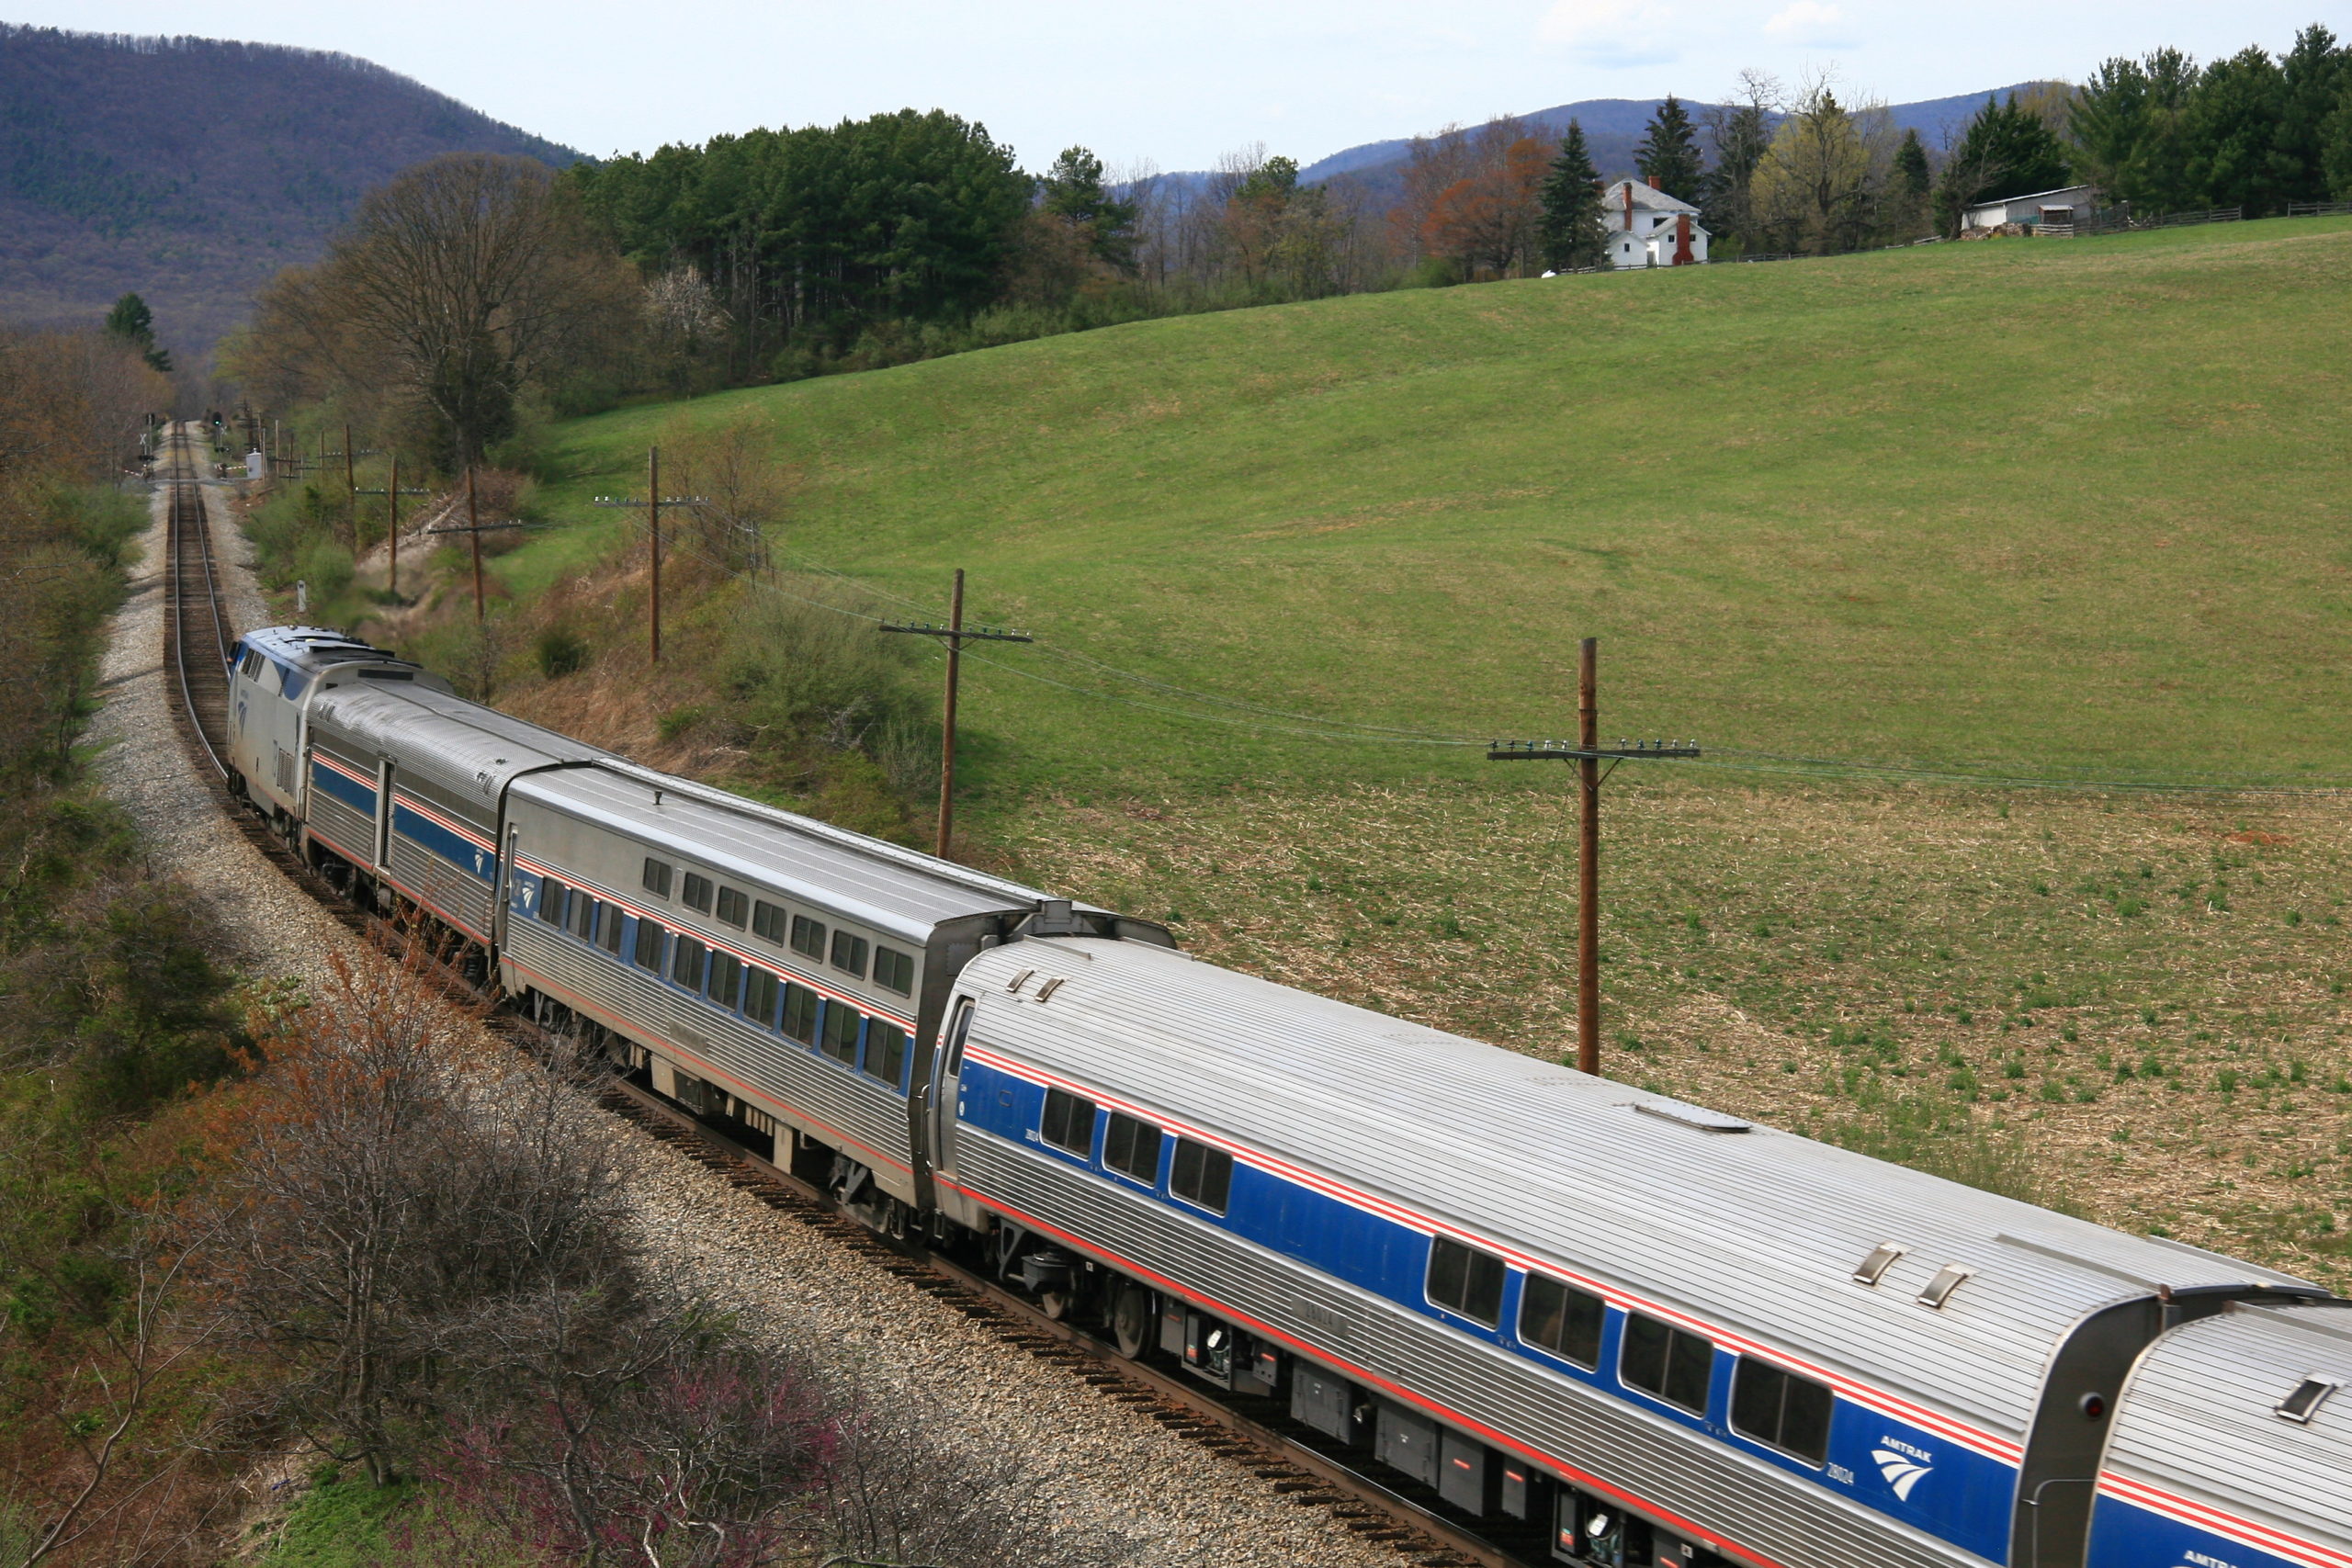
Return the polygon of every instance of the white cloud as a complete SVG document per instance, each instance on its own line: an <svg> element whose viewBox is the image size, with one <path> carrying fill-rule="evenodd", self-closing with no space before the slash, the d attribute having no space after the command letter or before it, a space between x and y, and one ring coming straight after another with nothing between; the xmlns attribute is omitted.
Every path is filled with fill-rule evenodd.
<svg viewBox="0 0 2352 1568"><path fill-rule="evenodd" d="M1765 22L1766 33L1794 42L1844 47L1853 42L1849 19L1840 6L1819 0L1795 0Z"/></svg>
<svg viewBox="0 0 2352 1568"><path fill-rule="evenodd" d="M1677 59L1680 52L1672 8L1655 0L1557 0L1539 24L1539 37L1544 41L1566 46L1586 62L1603 66L1623 67L1661 63Z"/></svg>

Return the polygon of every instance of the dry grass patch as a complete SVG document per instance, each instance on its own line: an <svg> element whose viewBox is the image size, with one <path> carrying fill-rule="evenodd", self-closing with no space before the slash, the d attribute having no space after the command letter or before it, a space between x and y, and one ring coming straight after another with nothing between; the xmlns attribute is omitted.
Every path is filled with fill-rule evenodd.
<svg viewBox="0 0 2352 1568"><path fill-rule="evenodd" d="M1610 785L1604 886L1605 1036L1611 1075L2139 1230L2176 1235L2347 1285L2352 1046L2345 1037L2346 840L2340 806L2325 800L2187 800L1880 788L1753 787L1624 772ZM1574 1026L1572 819L1563 775L1551 789L1437 784L1098 807L1045 801L1003 828L1005 854L1045 884L1171 921L1192 952L1255 974L1551 1058L1571 1049Z"/></svg>

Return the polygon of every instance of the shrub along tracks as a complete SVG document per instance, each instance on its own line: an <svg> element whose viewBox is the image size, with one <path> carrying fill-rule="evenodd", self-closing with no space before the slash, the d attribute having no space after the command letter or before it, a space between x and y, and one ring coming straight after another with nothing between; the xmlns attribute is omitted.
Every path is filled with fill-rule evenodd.
<svg viewBox="0 0 2352 1568"><path fill-rule="evenodd" d="M1329 1537L1326 1551L1334 1564L1407 1560L1436 1568L1502 1568L1544 1554L1540 1529L1503 1547L1438 1514L1433 1493L1423 1501L1361 1472L1266 1400L1245 1411L1182 1376L1123 1358L1111 1347L954 1261L920 1247L886 1239L844 1215L822 1190L804 1182L638 1085L616 1077L599 1094L605 1108L643 1134L828 1243L952 1310L996 1341L1153 1421L1170 1434L1247 1472L1286 1503L1321 1511L1350 1534ZM164 637L169 704L189 757L220 809L254 848L356 938L401 949L413 937L338 893L255 814L232 797L220 744L226 718L226 650L233 640L223 576L182 434L172 446ZM548 1043L539 1026L503 1008L486 1012L484 1024L526 1051ZM450 1002L481 1010L491 998L483 985L443 964L433 972ZM1198 1547L1222 1562L1238 1560L1230 1541L1203 1540Z"/></svg>

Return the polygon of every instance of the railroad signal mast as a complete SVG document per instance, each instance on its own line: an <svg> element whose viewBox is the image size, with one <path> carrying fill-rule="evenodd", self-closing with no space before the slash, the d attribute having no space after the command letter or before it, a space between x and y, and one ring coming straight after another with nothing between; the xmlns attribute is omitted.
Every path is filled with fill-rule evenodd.
<svg viewBox="0 0 2352 1568"><path fill-rule="evenodd" d="M942 773L936 821L935 853L940 859L951 858L952 810L961 644L967 640L1031 643L1035 639L1031 634L987 626L965 627L963 620L965 572L960 567L954 573L950 622L945 627L930 623L884 624L879 629L886 632L942 637L948 649L944 703Z"/></svg>
<svg viewBox="0 0 2352 1568"><path fill-rule="evenodd" d="M1621 742L1614 748L1602 748L1598 741L1597 683L1597 637L1581 639L1578 683L1579 739L1573 748L1557 741L1491 741L1487 761L1555 760L1577 763L1579 805L1577 1068L1596 1076L1600 1072L1599 948L1600 789L1606 776L1600 764L1607 759L1611 773L1621 761L1631 759L1692 759L1702 755L1697 744L1684 741Z"/></svg>

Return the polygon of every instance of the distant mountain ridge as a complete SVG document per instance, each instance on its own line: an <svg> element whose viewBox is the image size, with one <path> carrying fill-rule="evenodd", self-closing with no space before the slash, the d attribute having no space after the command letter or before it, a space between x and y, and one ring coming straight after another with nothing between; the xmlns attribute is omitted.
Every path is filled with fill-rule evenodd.
<svg viewBox="0 0 2352 1568"><path fill-rule="evenodd" d="M345 54L195 38L137 38L0 24L0 319L28 326L90 321L123 291L139 290L154 309L159 337L185 365L199 360L243 317L255 288L285 265L313 260L367 189L408 165L450 151L490 152L533 157L558 166L578 161L579 153L487 117L398 73Z"/></svg>
<svg viewBox="0 0 2352 1568"><path fill-rule="evenodd" d="M1561 105L1519 117L1545 135L1558 138L1573 118L1582 125L1597 167L1605 180L1634 174L1634 149L1664 99L1602 98ZM1346 174L1370 186L1376 200L1393 200L1401 193L1401 174L1412 139L1400 138L1364 143L1345 149L1300 168L1302 183L1319 183ZM1897 130L1917 130L1930 148L1939 147L1948 133L1953 136L1987 99L2024 90L2034 84L2024 83L1977 92L1887 107ZM1205 173L1188 172L1162 176L1166 180L1194 187L1210 178ZM1695 120L1706 106L1699 100L1683 99Z"/></svg>

